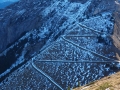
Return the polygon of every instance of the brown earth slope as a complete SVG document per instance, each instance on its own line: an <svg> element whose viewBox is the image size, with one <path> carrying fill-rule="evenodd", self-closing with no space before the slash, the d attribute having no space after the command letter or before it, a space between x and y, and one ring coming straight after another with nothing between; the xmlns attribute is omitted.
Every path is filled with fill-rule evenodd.
<svg viewBox="0 0 120 90"><path fill-rule="evenodd" d="M113 14L115 21L114 27L114 31L112 37L114 44L119 50L120 48L120 3L119 2L115 2L116 6L116 10L114 14Z"/></svg>
<svg viewBox="0 0 120 90"><path fill-rule="evenodd" d="M116 12L115 12L114 16L115 18L114 31L113 35L112 36L113 42L114 40L114 44L119 50L120 48L120 13Z"/></svg>
<svg viewBox="0 0 120 90"><path fill-rule="evenodd" d="M114 31L112 37L114 45L120 50L120 4L116 2L115 1L116 5L116 11L113 15L115 20L114 27ZM116 53L116 57L120 60L120 58L119 54Z"/></svg>
<svg viewBox="0 0 120 90"><path fill-rule="evenodd" d="M98 80L94 82L92 82L87 86L80 87L73 90L120 90L120 72L119 72L115 74L110 76L105 77L100 80Z"/></svg>

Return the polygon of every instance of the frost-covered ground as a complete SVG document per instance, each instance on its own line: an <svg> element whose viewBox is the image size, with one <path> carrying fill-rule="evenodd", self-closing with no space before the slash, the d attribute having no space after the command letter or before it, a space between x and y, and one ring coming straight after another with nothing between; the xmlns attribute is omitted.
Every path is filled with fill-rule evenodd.
<svg viewBox="0 0 120 90"><path fill-rule="evenodd" d="M5 86L1 84L0 85L1 90L14 90L12 89L17 90L22 90L20 89L29 90L50 90L54 89L55 90L59 90L59 88L58 88L45 77L38 72L30 65L32 63L28 62L30 63L25 64L25 66L23 66L18 70L11 74L11 76L5 80L7 86ZM18 73L20 74L17 74Z"/></svg>
<svg viewBox="0 0 120 90"><path fill-rule="evenodd" d="M54 82L55 81L64 88L69 86L72 88L78 86L78 82L81 82L81 85L86 84L92 81L99 79L104 76L109 75L113 73L115 73L115 69L117 69L116 64L111 62L117 61L116 60L115 56L116 52L113 48L114 47L110 39L110 35L111 31L108 31L107 27L112 28L111 25L113 26L112 22L109 21L110 17L104 20L105 14L102 16L96 17L86 20L79 25L79 23L75 24L77 25L73 27L75 29L70 29L65 30L65 34L60 37L55 43L39 54L35 57L32 59L36 61L34 62L39 69L43 71L48 75L53 78ZM91 22L92 23L93 21L93 24L89 24L89 26L86 25L87 21ZM102 25L103 26L98 25L94 25L94 23L98 24L101 23ZM99 41L100 37L99 36L104 39L100 42ZM77 61L75 62L70 62L72 61ZM82 27L82 25L84 26L86 27ZM46 62L43 60L47 60ZM106 26L105 24L106 22Z"/></svg>
<svg viewBox="0 0 120 90"><path fill-rule="evenodd" d="M20 39L19 42L26 40L23 47L21 56L19 56L19 60L15 62L18 64L17 65L21 63L21 62L25 60L25 55L27 50L31 48L29 46L30 44L32 48L33 47L39 42L43 42L44 46L39 48L38 52L36 52L32 53L33 58L28 61L28 64L26 64L12 73L12 74L1 83L0 82L0 87L4 90L21 89L32 90L36 89L37 90L58 90L62 88L66 90L69 85L72 88L78 86L78 81L82 85L86 84L90 82L101 78L105 76L116 72L118 69L116 62L115 54L116 50L112 43L111 38L110 40L110 35L112 32L113 27L113 23L111 19L113 15L109 12L104 12L97 16L93 16L89 18L88 19L86 15L83 14L91 3L91 0L89 0L85 3L84 4L73 2L75 3L71 3L67 1L55 1L53 0L53 3L42 11L42 15L45 17L50 14L52 18L48 18L49 20L38 30L33 30L25 34L25 36ZM16 44L12 46L0 55L0 56L5 55L6 55L8 51L12 48L16 46L17 47L19 43L16 43ZM10 70L9 70L5 73L10 72ZM16 64L13 64L13 66L16 66ZM1 74L1 76L5 74L6 73ZM55 19L56 16L57 22ZM54 14L54 18L52 17ZM40 45L42 44L38 44L38 46ZM45 39L46 41L42 40ZM49 36L51 37L46 37Z"/></svg>

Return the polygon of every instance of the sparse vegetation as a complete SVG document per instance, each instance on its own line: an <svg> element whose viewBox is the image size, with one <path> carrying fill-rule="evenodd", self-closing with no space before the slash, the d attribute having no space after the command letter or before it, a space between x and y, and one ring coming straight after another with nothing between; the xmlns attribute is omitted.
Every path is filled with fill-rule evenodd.
<svg viewBox="0 0 120 90"><path fill-rule="evenodd" d="M87 86L91 85L95 83L95 81L93 81L88 84L87 85Z"/></svg>
<svg viewBox="0 0 120 90"><path fill-rule="evenodd" d="M78 87L82 86L80 85L80 81L78 81Z"/></svg>
<svg viewBox="0 0 120 90"><path fill-rule="evenodd" d="M97 90L104 90L108 88L112 87L112 85L110 83L106 82L104 83L103 84L99 86Z"/></svg>
<svg viewBox="0 0 120 90"><path fill-rule="evenodd" d="M70 90L70 86L68 86L67 90Z"/></svg>

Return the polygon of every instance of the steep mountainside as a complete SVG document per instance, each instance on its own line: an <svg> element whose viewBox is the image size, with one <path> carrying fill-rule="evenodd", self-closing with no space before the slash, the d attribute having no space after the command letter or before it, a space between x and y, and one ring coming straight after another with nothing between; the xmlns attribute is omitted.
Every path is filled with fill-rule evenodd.
<svg viewBox="0 0 120 90"><path fill-rule="evenodd" d="M11 44L23 35L24 33L33 29L38 29L43 26L43 24L47 22L48 21L50 17L55 17L54 15L58 16L58 17L63 15L57 15L57 11L53 9L53 10L46 12L50 14L48 14L44 16L43 13L46 7L54 7L54 0L50 0L46 1L47 0L42 1L34 0L20 0L19 2L15 3L16 4L10 6L5 9L0 11L0 33L1 31L0 35L1 39L0 46L0 52L2 52L4 50ZM81 19L80 21L84 19L85 17L88 18L91 16L99 14L103 12L108 11L112 12L113 9L114 11L114 0L107 1L101 0L91 0L92 2L88 7L84 13L84 18L79 18ZM70 0L69 2L74 3L84 3L89 0ZM65 8L61 7L64 9L67 9ZM72 12L76 12L78 11L74 11ZM62 14L61 12L58 14ZM74 9L77 10L77 9L78 8ZM62 17L65 18L65 17L66 16ZM58 19L57 16L56 18ZM65 6L67 6L66 4Z"/></svg>
<svg viewBox="0 0 120 90"><path fill-rule="evenodd" d="M81 86L95 80L99 79L103 77L119 71L119 67L118 60L116 56L120 54L119 50L114 46L111 37L113 33L113 28L115 28L114 21L113 13L116 9L116 5L114 0L58 0L20 0L20 1L0 11L0 38L1 36L0 49L1 52L0 57L0 82L1 80L0 86L3 90L20 89L45 90L65 90L69 86L72 88L78 85L78 82L81 82ZM117 38L119 39L119 34L116 34Z"/></svg>

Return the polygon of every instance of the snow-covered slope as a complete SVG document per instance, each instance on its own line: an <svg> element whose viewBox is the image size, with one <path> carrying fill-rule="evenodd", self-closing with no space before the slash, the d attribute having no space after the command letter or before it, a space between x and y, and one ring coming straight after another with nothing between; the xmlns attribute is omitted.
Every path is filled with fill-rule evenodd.
<svg viewBox="0 0 120 90"><path fill-rule="evenodd" d="M85 84L91 81L99 79L104 76L114 73L119 70L118 63L116 57L114 57L116 53L120 53L114 46L110 37L113 31L113 20L112 13L114 10L114 3L113 5L114 0L107 1L103 0L63 0L65 1L59 0L46 0L42 1L36 0L22 0L12 6L8 7L6 10L2 10L0 18L1 22L0 25L2 26L0 30L1 31L0 35L2 36L1 40L1 48L5 48L8 44L14 42L12 45L0 54L0 75L1 81L5 80L0 84L3 90L14 89L51 90L57 90L61 89L65 90L69 86L73 88L78 85L78 82L81 82L81 85ZM11 16L7 16L10 14L11 12ZM6 41L7 42L2 42L2 41ZM25 2L23 5L23 1ZM2 38L6 38L4 40Z"/></svg>

